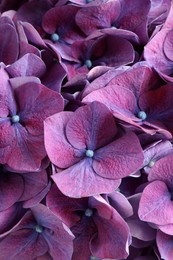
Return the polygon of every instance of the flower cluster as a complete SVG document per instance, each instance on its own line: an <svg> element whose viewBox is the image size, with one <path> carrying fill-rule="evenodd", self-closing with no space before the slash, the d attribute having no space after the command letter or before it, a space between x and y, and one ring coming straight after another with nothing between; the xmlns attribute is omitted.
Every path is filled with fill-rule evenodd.
<svg viewBox="0 0 173 260"><path fill-rule="evenodd" d="M0 5L0 219L0 260L7 260L116 260L173 260L173 100L173 2L169 0L11 0L1 0Z"/></svg>

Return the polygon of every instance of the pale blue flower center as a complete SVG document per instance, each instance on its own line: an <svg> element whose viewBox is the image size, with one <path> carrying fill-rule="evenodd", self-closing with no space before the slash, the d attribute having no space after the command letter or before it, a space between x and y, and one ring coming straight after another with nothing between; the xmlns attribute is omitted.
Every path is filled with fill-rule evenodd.
<svg viewBox="0 0 173 260"><path fill-rule="evenodd" d="M152 168L154 166L155 162L156 161L151 160L148 164L149 167Z"/></svg>
<svg viewBox="0 0 173 260"><path fill-rule="evenodd" d="M92 158L94 155L94 151L88 149L87 151L86 149L86 156Z"/></svg>
<svg viewBox="0 0 173 260"><path fill-rule="evenodd" d="M52 37L50 37L53 42L58 42L60 37L59 36L57 33L55 33L50 36Z"/></svg>
<svg viewBox="0 0 173 260"><path fill-rule="evenodd" d="M147 118L147 114L143 111L139 111L137 116L139 116L137 117L143 120L145 120Z"/></svg>
<svg viewBox="0 0 173 260"><path fill-rule="evenodd" d="M90 217L93 215L93 210L89 208L88 207L85 211L85 216Z"/></svg>
<svg viewBox="0 0 173 260"><path fill-rule="evenodd" d="M13 123L17 123L21 120L20 119L19 115L13 115L11 118L11 122Z"/></svg>
<svg viewBox="0 0 173 260"><path fill-rule="evenodd" d="M35 225L37 226L35 228L36 232L41 233L43 232L43 227L39 225Z"/></svg>
<svg viewBox="0 0 173 260"><path fill-rule="evenodd" d="M88 59L88 60L85 61L85 65L86 65L88 69L92 67L92 61Z"/></svg>

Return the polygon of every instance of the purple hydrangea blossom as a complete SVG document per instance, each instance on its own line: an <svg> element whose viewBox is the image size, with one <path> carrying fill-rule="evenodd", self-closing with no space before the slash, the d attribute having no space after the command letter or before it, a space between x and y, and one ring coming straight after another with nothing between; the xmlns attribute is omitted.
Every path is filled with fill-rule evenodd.
<svg viewBox="0 0 173 260"><path fill-rule="evenodd" d="M125 134L118 138L118 128L110 111L102 104L98 102L94 102L89 105L77 109L74 113L70 112L64 112L53 115L45 120L45 144L46 150L51 161L58 167L62 169L61 172L52 176L53 179L61 191L68 196L75 197L83 197L112 191L120 184L120 179L137 171L141 166L143 162L143 153L137 137L134 133ZM128 163L130 159L130 165Z"/></svg>

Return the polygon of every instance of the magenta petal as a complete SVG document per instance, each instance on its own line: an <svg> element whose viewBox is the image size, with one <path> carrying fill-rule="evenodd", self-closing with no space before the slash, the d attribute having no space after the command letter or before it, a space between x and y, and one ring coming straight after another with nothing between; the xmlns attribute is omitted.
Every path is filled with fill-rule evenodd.
<svg viewBox="0 0 173 260"><path fill-rule="evenodd" d="M169 224L163 225L158 225L159 231L160 229L163 233L173 236L173 223Z"/></svg>
<svg viewBox="0 0 173 260"><path fill-rule="evenodd" d="M173 237L163 233L159 231L156 238L157 245L162 259L168 260L172 260L173 252Z"/></svg>
<svg viewBox="0 0 173 260"><path fill-rule="evenodd" d="M120 184L120 180L111 180L103 178L96 174L93 170L91 166L91 162L90 159L85 159L63 171L59 173L55 174L51 176L54 181L60 190L66 195L70 197L78 198L95 195L96 194L111 192L116 189L119 185Z"/></svg>
<svg viewBox="0 0 173 260"><path fill-rule="evenodd" d="M173 181L172 183L173 177L173 155L171 154L166 156L161 158L161 159L157 161L149 174L148 180L151 181L159 180L164 182L169 188L172 192L173 188Z"/></svg>
<svg viewBox="0 0 173 260"><path fill-rule="evenodd" d="M155 181L147 185L142 194L139 206L139 212L138 210L139 218L143 221L145 221L154 223L159 225L163 225L171 223L173 223L173 217L172 213L173 209L173 204L171 200L171 193L169 192L167 187L165 183L160 181Z"/></svg>
<svg viewBox="0 0 173 260"><path fill-rule="evenodd" d="M43 122L47 117L52 115L63 110L63 100L62 96L58 93L49 89L43 85L32 82L23 85L15 89L15 94L17 102L19 106L19 109L20 113L19 113L21 120L21 124L23 124L29 133L35 136L43 135Z"/></svg>
<svg viewBox="0 0 173 260"><path fill-rule="evenodd" d="M173 51L173 30L171 30L166 34L165 39L163 43L163 50L166 56L169 60L173 61L173 53L172 55Z"/></svg>
<svg viewBox="0 0 173 260"><path fill-rule="evenodd" d="M42 138L35 136L30 135L26 129L24 127L17 123L17 124L18 125L14 126L15 130L15 139L16 139L8 148L6 157L6 161L5 163L12 169L16 171L38 171L41 165L41 160L46 156L46 152L44 148L43 141L43 136Z"/></svg>
<svg viewBox="0 0 173 260"><path fill-rule="evenodd" d="M38 77L42 76L45 71L46 71L46 67L43 61L36 55L31 53L27 53L29 54L26 54L21 58L11 65L6 68L6 69L8 72L12 77L25 76L34 76Z"/></svg>
<svg viewBox="0 0 173 260"><path fill-rule="evenodd" d="M136 99L132 91L128 90L127 88L121 87L117 84L118 85L110 84L104 88L100 89L97 90L92 92L83 99L83 102L86 103L96 101L98 101L102 103L108 107L112 112L115 116L121 119L125 119L127 122L132 119L137 119L134 115L136 111L137 103L136 104Z"/></svg>
<svg viewBox="0 0 173 260"><path fill-rule="evenodd" d="M67 124L66 129L66 136L69 141L75 148L80 149L87 149L94 150L105 145L111 141L115 137L117 130L114 119L111 113L107 107L102 104L98 102L93 102L92 104L82 107L75 111L72 117Z"/></svg>
<svg viewBox="0 0 173 260"><path fill-rule="evenodd" d="M67 123L70 119L73 114L72 112L63 112L56 114L46 119L44 123L45 137L45 147L48 155L51 161L57 166L61 168L66 168L72 165L80 160L80 159L79 155L77 158L77 154L79 154L78 150L75 150L68 142L65 135L65 127Z"/></svg>
<svg viewBox="0 0 173 260"><path fill-rule="evenodd" d="M105 178L115 179L119 179L129 175L138 170L141 166L144 158L141 146L138 139L134 133L129 133L120 138L108 145L96 151L94 155L93 166L94 171L100 176L104 177Z"/></svg>

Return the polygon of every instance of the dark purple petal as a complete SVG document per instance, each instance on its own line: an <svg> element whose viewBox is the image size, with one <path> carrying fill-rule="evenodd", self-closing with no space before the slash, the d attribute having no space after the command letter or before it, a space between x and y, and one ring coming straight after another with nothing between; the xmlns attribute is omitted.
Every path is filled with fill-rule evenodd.
<svg viewBox="0 0 173 260"><path fill-rule="evenodd" d="M131 205L127 199L124 195L117 191L104 195L103 196L113 208L117 210L117 211L123 218L127 218L133 215L133 210Z"/></svg>
<svg viewBox="0 0 173 260"><path fill-rule="evenodd" d="M0 175L0 200L1 202L0 207L0 211L2 211L10 207L16 202L18 201L22 194L24 190L24 182L21 176L18 175L14 173L5 172L1 172Z"/></svg>
<svg viewBox="0 0 173 260"><path fill-rule="evenodd" d="M94 197L90 199L90 203L92 207L97 209L97 217L93 216L95 224L97 225L98 231L93 237L90 243L90 246L92 254L100 258L126 258L128 255L128 248L130 241L130 234L128 226L126 223L118 213L110 206L100 198L96 196L94 199Z"/></svg>
<svg viewBox="0 0 173 260"><path fill-rule="evenodd" d="M0 50L0 61L6 64L7 65L14 63L17 60L19 52L19 43L17 33L15 29L12 25L8 23L0 23L0 43L1 41ZM1 19L0 21L1 22Z"/></svg>
<svg viewBox="0 0 173 260"><path fill-rule="evenodd" d="M80 220L80 216L76 214L75 215L75 211L79 211L83 210L83 212L86 208L88 203L88 198L74 199L66 196L62 193L60 191L54 183L49 193L47 194L46 199L47 205L50 210L61 219L64 223L70 227L74 225Z"/></svg>
<svg viewBox="0 0 173 260"><path fill-rule="evenodd" d="M149 12L151 3L149 0L145 0L141 2L140 2L137 0L132 0L128 1L128 4L125 0L120 2L122 3L121 9L122 11L120 15L117 20L118 20L116 24L122 29L128 30L136 33L139 37L142 43L146 43L148 41L147 28L147 16Z"/></svg>
<svg viewBox="0 0 173 260"><path fill-rule="evenodd" d="M92 6L86 6L80 9L77 13L75 19L77 24L86 35L90 35L93 32L99 29L107 28L111 27L114 23L120 14L121 6L119 1L115 1L111 0L112 1L103 1L105 2L100 1L96 1L96 4Z"/></svg>
<svg viewBox="0 0 173 260"><path fill-rule="evenodd" d="M26 211L25 208L24 210L21 203L16 203L7 209L0 212L0 238L5 237L10 231L18 222L23 216Z"/></svg>
<svg viewBox="0 0 173 260"><path fill-rule="evenodd" d="M23 193L21 197L20 196L20 201L23 201L28 200L32 198L38 194L40 192L46 187L47 187L48 183L48 178L47 173L45 170L41 170L43 171L37 172L23 173L19 175L23 178L25 184L25 188ZM32 186L32 190L31 188Z"/></svg>
<svg viewBox="0 0 173 260"><path fill-rule="evenodd" d="M69 43L73 42L73 41L81 38L80 34L81 34L80 30L75 23L74 19L76 14L80 7L72 5L67 5L69 6L58 6L51 9L43 16L43 23L42 21L43 29L50 35L56 32L59 36L61 41L61 38Z"/></svg>
<svg viewBox="0 0 173 260"><path fill-rule="evenodd" d="M28 259L33 259L38 256L45 254L48 249L47 243L46 242L43 237L38 234L37 232L33 233L32 229L22 229L24 230L19 230L13 233L13 232L8 236L1 241L0 243L1 259L4 260L8 259L21 260L26 258L27 255Z"/></svg>

